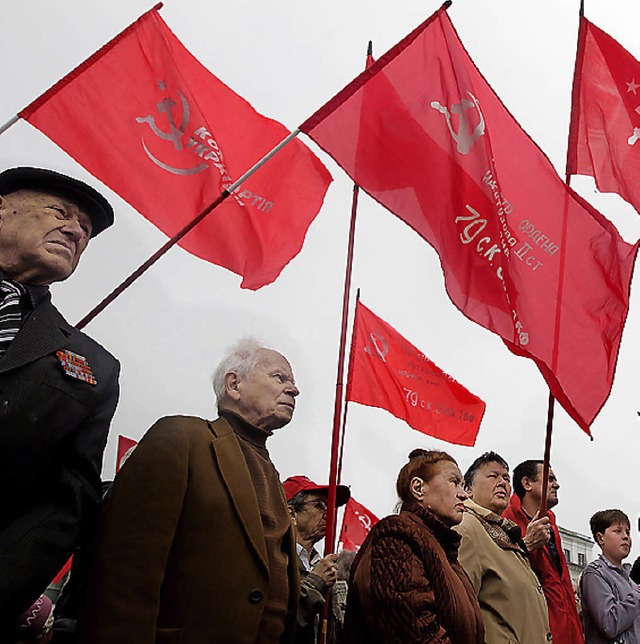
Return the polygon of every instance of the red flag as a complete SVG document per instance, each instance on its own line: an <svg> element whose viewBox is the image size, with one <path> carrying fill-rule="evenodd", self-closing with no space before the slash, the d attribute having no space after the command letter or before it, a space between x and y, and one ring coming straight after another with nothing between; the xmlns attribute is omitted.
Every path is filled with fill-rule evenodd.
<svg viewBox="0 0 640 644"><path fill-rule="evenodd" d="M357 551L362 544L372 528L379 520L373 513L364 506L356 501L351 497L345 507L341 532L339 540L342 544L344 550Z"/></svg>
<svg viewBox="0 0 640 644"><path fill-rule="evenodd" d="M19 114L34 125L168 235L172 236L290 133L284 126L257 113L251 105L216 78L186 50L154 8ZM189 252L243 276L243 288L257 289L275 280L287 263L300 251L308 228L318 212L331 179L325 167L302 142L294 139L245 182L219 207L178 243Z"/></svg>
<svg viewBox="0 0 640 644"><path fill-rule="evenodd" d="M441 9L369 68L300 127L325 149L362 188L421 235L439 254L450 299L469 318L501 336L512 352L535 359L553 394L586 432L605 401L611 389L623 326L628 310L629 288L637 247L624 243L614 226L562 182L546 157L514 120L474 65L459 40L445 10Z"/></svg>
<svg viewBox="0 0 640 644"><path fill-rule="evenodd" d="M53 585L60 583L65 576L71 569L72 564L73 560L73 556L71 556L64 565L54 578L51 583Z"/></svg>
<svg viewBox="0 0 640 644"><path fill-rule="evenodd" d="M573 96L567 167L567 173L594 176L599 191L618 193L640 212L640 63L614 39L581 16Z"/></svg>
<svg viewBox="0 0 640 644"><path fill-rule="evenodd" d="M137 444L135 440L119 435L118 440L117 456L116 467L116 473L118 472Z"/></svg>
<svg viewBox="0 0 640 644"><path fill-rule="evenodd" d="M374 314L358 300L356 308L346 398L351 401L385 409L417 430L445 441L468 446L474 445L486 405L481 399L471 393L438 367L392 327Z"/></svg>

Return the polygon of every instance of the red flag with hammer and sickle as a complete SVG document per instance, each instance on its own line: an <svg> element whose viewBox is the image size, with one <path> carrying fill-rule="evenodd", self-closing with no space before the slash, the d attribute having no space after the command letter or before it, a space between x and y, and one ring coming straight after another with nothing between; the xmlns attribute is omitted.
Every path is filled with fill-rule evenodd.
<svg viewBox="0 0 640 644"><path fill-rule="evenodd" d="M290 133L283 125L256 112L249 103L226 86L193 57L162 20L155 7L21 112L20 116L35 126L170 237L174 235ZM189 252L243 276L242 288L257 289L274 281L289 261L300 251L308 228L319 211L331 178L325 167L301 140L292 140L178 243Z"/></svg>
<svg viewBox="0 0 640 644"><path fill-rule="evenodd" d="M574 85L568 155L567 173L594 177L599 191L618 193L640 213L640 62L609 35L581 16Z"/></svg>
<svg viewBox="0 0 640 644"><path fill-rule="evenodd" d="M414 429L448 442L469 446L474 445L486 404L444 372L393 328L374 314L358 300L356 308L346 398L351 401L388 410L399 419L404 420Z"/></svg>
<svg viewBox="0 0 640 644"><path fill-rule="evenodd" d="M626 244L612 223L582 199L561 180L551 163L506 109L468 55L443 7L361 74L299 127L335 159L359 186L419 234L439 253L449 297L465 316L500 336L512 352L534 359L555 398L586 432L611 391L623 328L628 311L630 284L638 245Z"/></svg>
<svg viewBox="0 0 640 644"><path fill-rule="evenodd" d="M344 550L357 551L362 544L372 528L379 520L370 510L351 497L346 504L343 519L342 527L339 540L342 544Z"/></svg>

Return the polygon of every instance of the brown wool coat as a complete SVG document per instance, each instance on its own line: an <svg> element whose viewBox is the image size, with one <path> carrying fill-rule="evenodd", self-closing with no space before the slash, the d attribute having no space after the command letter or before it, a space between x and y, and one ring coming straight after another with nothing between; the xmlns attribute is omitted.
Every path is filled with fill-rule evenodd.
<svg viewBox="0 0 640 644"><path fill-rule="evenodd" d="M386 517L376 524L361 547L352 567L347 604L343 640L344 644L416 644L420 643L455 644L480 644L485 640L479 605L468 577L456 559L460 537L418 504L403 508L400 515Z"/></svg>
<svg viewBox="0 0 640 644"><path fill-rule="evenodd" d="M103 517L89 589L83 631L85 644L227 644L255 642L262 616L269 577L266 548L258 503L247 466L237 439L226 419L219 419L209 427L206 421L191 417L168 417L160 420L149 430L117 476ZM284 641L292 641L299 585L293 525L287 536L289 559L289 616Z"/></svg>

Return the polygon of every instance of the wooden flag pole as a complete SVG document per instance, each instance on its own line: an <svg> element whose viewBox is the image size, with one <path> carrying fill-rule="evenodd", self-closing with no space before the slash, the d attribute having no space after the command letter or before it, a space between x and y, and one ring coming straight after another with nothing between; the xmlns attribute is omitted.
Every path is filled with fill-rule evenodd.
<svg viewBox="0 0 640 644"><path fill-rule="evenodd" d="M344 391L344 367L346 351L346 342L348 327L349 301L350 296L358 201L359 193L359 186L354 183L353 190L344 285L341 328L338 359L331 448L330 453L329 484L327 498L326 530L324 552L325 556L334 552L336 548L335 537L336 537L337 509L336 502L338 481L341 477L344 439L344 421L341 428L341 414ZM328 629L329 601L325 601L322 618L322 622L317 641L321 643L325 642ZM365 70L372 59L372 41L368 42ZM346 404L344 420L346 422Z"/></svg>
<svg viewBox="0 0 640 644"><path fill-rule="evenodd" d="M341 424L342 404L344 393L344 367L346 352L346 342L348 327L349 301L351 286L357 207L359 190L358 186L354 184L352 199L351 217L348 244L343 297L342 316L335 395L332 438L329 475L329 484L327 502L327 515L325 545L324 552L325 556L335 551L335 538L337 518L337 509L336 505L338 472L341 467L341 460L342 452L340 447L344 439L344 430L341 437Z"/></svg>
<svg viewBox="0 0 640 644"><path fill-rule="evenodd" d="M344 286L341 329L339 348L333 423L329 476L329 482L327 504L327 520L324 552L325 556L334 552L337 517L336 497L339 463L339 449L341 441L341 413L344 388L343 384L348 324L349 302L351 283L355 237L355 230L359 191L359 187L354 184L352 199L351 215ZM365 68L369 66L372 54L372 42L369 40ZM342 436L344 440L344 431Z"/></svg>
<svg viewBox="0 0 640 644"><path fill-rule="evenodd" d="M555 399L550 389L549 395L543 466L542 490L539 514L540 518L546 516L548 508L547 503L551 448ZM552 369L554 373L557 366L558 352L558 342L560 322L560 307L564 270L564 251L566 235L567 217L567 198L565 194L565 209L563 213L563 222L561 244L560 271L560 287L556 312L554 351L552 357ZM566 185L570 187L570 175L568 175L570 147L569 141L567 156L567 171L565 178ZM579 17L584 16L584 0L580 1ZM574 70L573 94L575 95L576 89L577 75ZM578 39L578 50L580 46L580 29ZM576 54L576 65L578 62L579 50ZM571 139L571 131L568 138ZM574 97L572 96L572 106Z"/></svg>
<svg viewBox="0 0 640 644"><path fill-rule="evenodd" d="M554 411L555 399L550 390L549 395L547 421L545 442L543 466L541 504L540 502L539 518L546 516L548 508L547 505L547 495L546 491L548 486L550 467L550 458Z"/></svg>

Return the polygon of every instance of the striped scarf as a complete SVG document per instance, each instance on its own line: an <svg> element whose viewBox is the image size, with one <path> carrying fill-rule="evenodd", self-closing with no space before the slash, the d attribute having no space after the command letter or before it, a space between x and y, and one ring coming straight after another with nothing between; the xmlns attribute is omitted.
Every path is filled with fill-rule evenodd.
<svg viewBox="0 0 640 644"><path fill-rule="evenodd" d="M22 318L22 313L20 305L20 301L25 289L20 285L3 279L0 283L0 356L3 356L20 329Z"/></svg>

